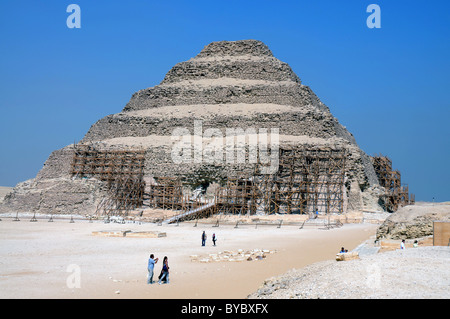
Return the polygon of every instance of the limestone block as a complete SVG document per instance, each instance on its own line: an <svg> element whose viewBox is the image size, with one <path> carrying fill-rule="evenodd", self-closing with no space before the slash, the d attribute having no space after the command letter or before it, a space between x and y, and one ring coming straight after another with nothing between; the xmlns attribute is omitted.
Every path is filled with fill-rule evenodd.
<svg viewBox="0 0 450 319"><path fill-rule="evenodd" d="M349 252L345 253L338 253L336 256L336 260L339 261L346 261L350 260L359 259L359 253L357 252Z"/></svg>

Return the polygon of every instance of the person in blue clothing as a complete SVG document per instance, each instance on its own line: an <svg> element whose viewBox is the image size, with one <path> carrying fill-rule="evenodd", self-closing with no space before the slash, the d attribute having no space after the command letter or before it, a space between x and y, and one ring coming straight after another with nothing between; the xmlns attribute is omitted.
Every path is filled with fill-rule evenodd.
<svg viewBox="0 0 450 319"><path fill-rule="evenodd" d="M159 277L159 282L158 282L161 286L163 280L167 284L169 284L169 273L168 258L166 255L163 260L163 267L161 273Z"/></svg>
<svg viewBox="0 0 450 319"><path fill-rule="evenodd" d="M158 258L155 259L153 254L151 254L148 261L148 277L147 284L153 284L154 265L157 263L158 259Z"/></svg>
<svg viewBox="0 0 450 319"><path fill-rule="evenodd" d="M206 231L203 231L202 236L202 246L205 246L206 241L207 237L206 233L204 232Z"/></svg>

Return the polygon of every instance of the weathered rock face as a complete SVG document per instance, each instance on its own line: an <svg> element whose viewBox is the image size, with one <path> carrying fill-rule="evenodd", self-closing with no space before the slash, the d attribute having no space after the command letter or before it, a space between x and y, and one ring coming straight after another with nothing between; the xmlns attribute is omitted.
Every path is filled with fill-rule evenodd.
<svg viewBox="0 0 450 319"><path fill-rule="evenodd" d="M200 181L213 184L222 181L233 172L251 170L251 165L240 163L193 161L174 164L172 151L176 142L172 137L179 128L187 130L192 135L204 134L209 128L225 137L229 128L238 128L244 131L251 129L278 129L280 146L309 145L318 148L336 147L348 149L347 169L347 188L348 208L356 210L364 208L379 209L377 198L378 181L369 158L358 146L352 134L344 128L308 86L303 85L300 79L287 64L275 58L270 50L263 42L252 40L214 42L208 45L196 56L187 61L176 64L167 74L159 85L136 92L121 112L104 117L93 125L81 142L92 143L99 149L143 147L146 151L146 176L180 176L194 187ZM33 183L42 183L47 180L64 180L64 184L55 184L61 192L78 187L81 182L72 180L70 173L71 155L74 146L70 145L52 153ZM0 210L40 210L61 207L57 198L50 203L44 198L31 202L13 194L27 193L21 184L4 203ZM29 187L28 193L32 196L34 187ZM199 122L201 126L200 130L195 130ZM22 206L21 201L29 203Z"/></svg>
<svg viewBox="0 0 450 319"><path fill-rule="evenodd" d="M94 214L98 204L106 194L105 186L99 181L95 179L77 180L73 180L69 178L39 179L35 178L18 184L10 194L6 195L3 205L0 208L0 212L33 212L45 214L70 214L90 215Z"/></svg>
<svg viewBox="0 0 450 319"><path fill-rule="evenodd" d="M433 235L433 221L450 221L450 203L438 203L434 204L430 203L421 203L419 202L412 206L410 205L401 208L387 218L377 231L377 239L410 239L423 237Z"/></svg>

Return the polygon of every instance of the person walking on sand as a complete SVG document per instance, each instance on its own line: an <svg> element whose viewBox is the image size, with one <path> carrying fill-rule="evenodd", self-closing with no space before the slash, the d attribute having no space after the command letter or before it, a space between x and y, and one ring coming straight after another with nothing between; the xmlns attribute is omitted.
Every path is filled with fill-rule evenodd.
<svg viewBox="0 0 450 319"><path fill-rule="evenodd" d="M216 246L216 241L217 239L215 233L213 233L212 237L213 245Z"/></svg>
<svg viewBox="0 0 450 319"><path fill-rule="evenodd" d="M204 232L206 231L203 231L202 236L202 246L205 246L206 241L207 237L206 233Z"/></svg>
<svg viewBox="0 0 450 319"><path fill-rule="evenodd" d="M148 277L147 284L153 284L154 265L157 263L158 259L158 258L155 259L153 254L151 254L148 261Z"/></svg>
<svg viewBox="0 0 450 319"><path fill-rule="evenodd" d="M159 280L158 284L159 283L161 286L163 279L167 285L168 283L169 285L169 273L168 258L166 255L163 260L163 266Z"/></svg>
<svg viewBox="0 0 450 319"><path fill-rule="evenodd" d="M401 250L405 250L405 240L403 239L401 243L400 248Z"/></svg>

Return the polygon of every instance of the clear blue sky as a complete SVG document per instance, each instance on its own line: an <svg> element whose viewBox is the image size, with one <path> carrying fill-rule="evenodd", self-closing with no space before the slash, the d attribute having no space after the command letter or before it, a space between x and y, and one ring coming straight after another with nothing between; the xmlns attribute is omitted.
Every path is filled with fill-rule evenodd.
<svg viewBox="0 0 450 319"><path fill-rule="evenodd" d="M450 86L450 1L363 0L325 1L161 1L139 0L122 1L92 0L3 0L0 4L0 186L10 186L35 176L51 152L81 139L93 123L109 114L120 112L135 91L158 84L174 64L192 58L209 42L223 40L258 39L267 44L277 58L289 64L297 74L329 107L334 116L353 133L360 147L370 155L381 153L389 156L418 200L450 201ZM381 29L369 29L366 25L367 5L377 3L381 9ZM66 7L73 2L81 7L81 29L68 29Z"/></svg>

